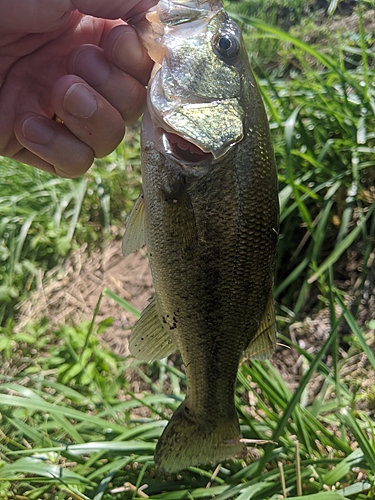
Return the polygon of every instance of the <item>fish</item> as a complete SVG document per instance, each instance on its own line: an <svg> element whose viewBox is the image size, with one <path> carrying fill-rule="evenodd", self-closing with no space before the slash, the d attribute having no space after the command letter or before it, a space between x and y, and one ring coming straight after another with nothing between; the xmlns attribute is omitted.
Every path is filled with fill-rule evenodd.
<svg viewBox="0 0 375 500"><path fill-rule="evenodd" d="M251 69L240 30L218 0L161 0L138 25L139 35L155 64L148 87L147 109L142 120L141 143L142 192L129 216L123 241L124 256L146 245L155 293L132 330L129 345L132 355L147 362L164 358L179 349L185 369L187 384L186 397L174 413L159 439L155 451L155 465L162 471L174 473L192 466L219 463L226 460L246 457L247 449L242 439L234 398L238 367L243 358L266 359L273 354L276 342L276 326L273 293L273 276L279 229L279 213L277 171L267 116L257 84Z"/></svg>

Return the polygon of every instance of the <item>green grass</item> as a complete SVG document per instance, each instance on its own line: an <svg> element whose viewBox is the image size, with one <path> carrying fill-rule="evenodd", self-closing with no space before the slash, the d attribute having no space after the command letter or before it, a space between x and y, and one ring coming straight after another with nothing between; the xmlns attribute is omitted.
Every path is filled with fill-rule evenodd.
<svg viewBox="0 0 375 500"><path fill-rule="evenodd" d="M275 40L293 66L284 80L253 58L269 115L279 170L281 217L281 233L276 266L275 291L281 342L301 354L302 377L293 392L269 361L241 364L235 396L242 432L249 446L248 459L220 464L219 468L192 468L169 478L154 470L153 453L157 439L172 412L183 399L186 381L178 357L144 366L127 359L121 359L103 346L100 337L113 320L69 325L51 328L47 319L15 332L13 306L34 287L41 272L58 264L74 245L87 243L90 248L103 243L114 227L120 227L139 189L139 143L136 137L103 161L83 180L65 181L3 160L4 181L0 185L0 390L0 498L45 500L80 499L96 500L150 498L170 500L204 498L254 500L303 497L309 500L374 498L375 494L375 362L373 338L375 318L371 310L362 325L355 316L367 306L375 237L375 97L375 69L372 42L360 21L360 31L352 41L335 39L335 49L308 45L294 36L238 11L236 17L250 29L251 37L271 46ZM323 309L327 312L329 337L314 354L291 341L288 328L299 319ZM366 381L349 368L354 358L366 357ZM348 352L344 356L338 355L343 324L347 325ZM109 290L104 292L134 315L139 312ZM318 376L322 387L314 399L309 400L309 390ZM346 285L348 264L354 265L355 287ZM135 394L129 373L139 381L142 391Z"/></svg>
<svg viewBox="0 0 375 500"><path fill-rule="evenodd" d="M123 144L110 156L98 162L85 177L75 180L61 179L30 167L24 166L10 160L2 159L2 180L0 184L0 327L11 326L15 304L24 298L26 293L35 288L43 273L61 263L63 259L72 248L78 245L87 244L89 249L99 246L107 241L111 230L123 230L124 222L140 190L139 141L138 134L131 133L128 138L126 149Z"/></svg>
<svg viewBox="0 0 375 500"><path fill-rule="evenodd" d="M154 472L153 457L155 443L171 413L182 400L186 377L178 368L162 360L146 368L130 361L119 360L108 350L104 356L93 339L103 330L91 334L91 342L72 344L72 335L65 336L51 353L43 353L10 378L2 376L0 390L1 429L0 446L0 484L6 498L52 498L61 499L70 497L84 499L137 498L136 489L142 487L149 497L166 499L214 497L221 500L232 498L249 499L280 498L283 486L292 499L300 489L306 499L321 500L335 498L372 498L375 493L374 479L371 471L375 470L375 425L365 412L356 409L349 380L340 380L338 375L344 362L337 362L331 369L322 361L326 352L336 339L338 320L331 327L331 335L314 358L296 345L305 360L306 371L293 394L269 362L244 363L240 366L236 394L236 403L243 435L248 442L250 453L249 459L222 464L214 471L211 467L193 468L170 477ZM306 387L316 373L324 379L324 394L309 404L304 397ZM134 394L125 379L124 372L131 369L148 384L147 393ZM68 348L71 352L72 371L69 380L61 380L61 372L50 367L62 357ZM115 376L123 388L121 401L102 381L106 374ZM342 315L351 314L341 302L339 292L333 288L331 292L342 308ZM77 359L86 360L79 370L73 370ZM355 332L362 344L363 332L357 327ZM147 413L147 418L136 411L141 408ZM101 361L103 357L108 360L106 369ZM292 343L283 337L283 342ZM370 360L375 368L373 356ZM59 340L59 332L54 332Z"/></svg>
<svg viewBox="0 0 375 500"><path fill-rule="evenodd" d="M348 248L358 239L362 240L363 265L366 269L373 241L375 228L373 214L375 195L373 184L375 169L373 158L375 150L375 119L374 54L367 47L364 34L360 38L361 63L353 70L346 69L343 51L338 46L336 59L278 29L252 19L241 18L271 38L276 37L290 45L290 56L298 60L301 70L288 80L273 80L267 76L260 81L263 96L268 107L279 169L280 202L281 206L281 235L278 251L276 275L276 298L297 314L302 310L306 300L311 293L311 284L316 282L320 292L326 296L327 270L345 256ZM319 63L321 70L317 72L312 61Z"/></svg>

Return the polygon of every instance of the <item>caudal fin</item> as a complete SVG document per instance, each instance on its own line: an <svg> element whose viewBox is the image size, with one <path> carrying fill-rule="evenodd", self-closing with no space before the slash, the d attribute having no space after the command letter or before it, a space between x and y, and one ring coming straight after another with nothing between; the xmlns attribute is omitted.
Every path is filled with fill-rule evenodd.
<svg viewBox="0 0 375 500"><path fill-rule="evenodd" d="M155 454L155 465L166 472L177 472L186 468L211 463L215 464L228 459L245 457L247 453L246 446L239 441L241 437L238 420L236 415L229 421L216 422L214 417L208 421L194 418L184 401L173 415L157 444Z"/></svg>

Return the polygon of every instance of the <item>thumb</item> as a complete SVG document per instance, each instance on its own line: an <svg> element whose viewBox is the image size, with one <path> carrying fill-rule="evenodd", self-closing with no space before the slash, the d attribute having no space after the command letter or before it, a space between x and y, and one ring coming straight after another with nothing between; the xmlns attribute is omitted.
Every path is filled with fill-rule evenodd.
<svg viewBox="0 0 375 500"><path fill-rule="evenodd" d="M20 0L14 1L4 0L0 0L0 32L5 33L34 33L51 32L63 26L69 13L75 8L70 0L48 0L48 3L44 0Z"/></svg>

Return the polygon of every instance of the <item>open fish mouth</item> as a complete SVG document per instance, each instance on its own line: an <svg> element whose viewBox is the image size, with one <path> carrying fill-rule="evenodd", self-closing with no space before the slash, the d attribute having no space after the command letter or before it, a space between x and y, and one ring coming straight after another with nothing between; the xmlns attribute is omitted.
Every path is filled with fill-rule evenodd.
<svg viewBox="0 0 375 500"><path fill-rule="evenodd" d="M160 132L162 135L163 146L166 153L173 155L174 157L187 163L198 163L210 161L212 160L213 156L211 153L207 153L202 150L198 146L184 138L174 133L170 132L160 129Z"/></svg>
<svg viewBox="0 0 375 500"><path fill-rule="evenodd" d="M164 129L164 124L160 121L156 125L153 121L148 110L146 109L142 123L142 132L143 140L152 142L155 149L160 153L167 156L171 156L177 160L180 164L193 166L208 165L215 159L212 153L203 151L201 148L172 129L167 130L167 125Z"/></svg>

